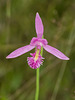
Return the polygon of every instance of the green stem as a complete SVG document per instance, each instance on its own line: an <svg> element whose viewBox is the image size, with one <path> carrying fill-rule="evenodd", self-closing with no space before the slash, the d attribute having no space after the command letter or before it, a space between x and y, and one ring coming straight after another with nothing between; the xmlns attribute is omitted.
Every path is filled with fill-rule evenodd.
<svg viewBox="0 0 75 100"><path fill-rule="evenodd" d="M35 100L38 100L39 94L39 68L37 68L36 71L36 89Z"/></svg>
<svg viewBox="0 0 75 100"><path fill-rule="evenodd" d="M36 71L36 89L35 100L38 100L39 96L39 68L37 68ZM41 47L41 57L43 53L43 47Z"/></svg>

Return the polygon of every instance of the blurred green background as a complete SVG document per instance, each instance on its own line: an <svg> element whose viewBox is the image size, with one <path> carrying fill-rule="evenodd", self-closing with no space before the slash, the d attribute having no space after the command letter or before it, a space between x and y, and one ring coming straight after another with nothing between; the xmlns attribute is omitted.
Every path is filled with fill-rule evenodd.
<svg viewBox="0 0 75 100"><path fill-rule="evenodd" d="M37 11L40 15L42 19L44 26L44 37L48 40L48 44L55 47L61 51L69 57L71 59L68 61L63 61L55 57L44 50L43 55L44 59L44 63L43 64L40 68L40 91L39 100L75 100L75 0L0 0L0 100L34 100L35 96L35 82L36 70L31 69L28 65L27 62L27 57L31 56L30 55L30 52L27 53L17 58L8 60L7 61L6 56L14 50L22 46L29 44L32 37L36 37L35 24L35 17ZM34 50L30 51L34 53Z"/></svg>

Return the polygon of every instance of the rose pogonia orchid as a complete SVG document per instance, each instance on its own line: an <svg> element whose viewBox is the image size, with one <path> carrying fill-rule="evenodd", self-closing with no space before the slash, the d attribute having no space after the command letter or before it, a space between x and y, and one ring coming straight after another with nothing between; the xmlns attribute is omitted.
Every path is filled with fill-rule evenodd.
<svg viewBox="0 0 75 100"><path fill-rule="evenodd" d="M42 66L43 60L45 58L42 57L40 53L41 49L42 46L47 52L48 52L52 54L58 58L64 60L68 60L70 59L61 52L55 48L51 46L49 46L47 40L46 39L42 39L43 34L44 30L42 21L38 13L36 13L35 24L36 34L37 32L37 37L33 37L29 45L21 47L22 48L19 48L11 53L6 57L7 59L11 58L15 58L35 48L36 48L36 49L35 53L31 53L29 54L33 57L29 57L27 58L28 64L32 69L36 69L40 67L41 64Z"/></svg>

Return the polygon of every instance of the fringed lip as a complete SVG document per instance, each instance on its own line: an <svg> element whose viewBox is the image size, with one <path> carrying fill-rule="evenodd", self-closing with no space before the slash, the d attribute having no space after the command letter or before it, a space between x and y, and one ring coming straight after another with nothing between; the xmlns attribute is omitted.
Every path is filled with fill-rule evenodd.
<svg viewBox="0 0 75 100"><path fill-rule="evenodd" d="M39 53L38 58L39 59L35 60L36 52L35 53L31 53L31 56L33 57L27 57L28 64L32 69L36 69L40 67L43 63L43 59L44 59Z"/></svg>

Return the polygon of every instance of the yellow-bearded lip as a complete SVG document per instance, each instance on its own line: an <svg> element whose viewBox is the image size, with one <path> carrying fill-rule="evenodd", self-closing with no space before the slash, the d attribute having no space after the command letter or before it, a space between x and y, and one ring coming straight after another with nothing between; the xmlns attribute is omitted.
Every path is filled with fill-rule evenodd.
<svg viewBox="0 0 75 100"><path fill-rule="evenodd" d="M36 61L38 59L39 55L39 49L37 49L34 60Z"/></svg>

